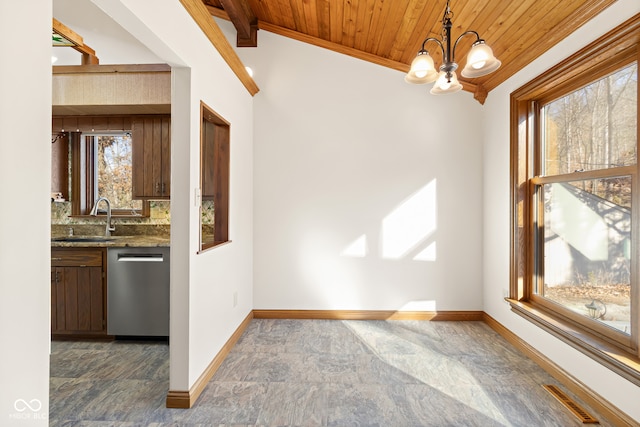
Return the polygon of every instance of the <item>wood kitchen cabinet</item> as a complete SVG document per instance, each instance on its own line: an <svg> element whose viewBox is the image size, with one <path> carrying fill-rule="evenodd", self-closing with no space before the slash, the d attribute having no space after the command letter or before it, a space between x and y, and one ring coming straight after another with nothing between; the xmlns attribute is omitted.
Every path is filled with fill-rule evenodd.
<svg viewBox="0 0 640 427"><path fill-rule="evenodd" d="M51 331L53 339L73 336L92 337L103 337L107 336L106 299L106 250L102 248L52 248L51 269Z"/></svg>
<svg viewBox="0 0 640 427"><path fill-rule="evenodd" d="M135 116L132 120L132 137L133 163L132 167L133 173L133 198L146 200L163 199L170 199L170 173L171 169L170 158L170 116Z"/></svg>

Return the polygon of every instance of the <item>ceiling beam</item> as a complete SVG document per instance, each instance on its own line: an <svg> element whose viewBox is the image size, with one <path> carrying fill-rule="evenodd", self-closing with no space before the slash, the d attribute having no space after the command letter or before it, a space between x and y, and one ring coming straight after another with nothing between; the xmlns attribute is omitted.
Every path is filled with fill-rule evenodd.
<svg viewBox="0 0 640 427"><path fill-rule="evenodd" d="M59 21L53 17L52 22L52 26L53 32L63 37L74 45L85 45L82 36L81 36Z"/></svg>
<svg viewBox="0 0 640 427"><path fill-rule="evenodd" d="M258 28L264 30L290 38L347 55L370 62L407 73L409 69L409 65L399 62L380 57L376 55L361 51L357 49L345 46L316 37L305 34L279 26L260 21L258 21ZM206 7L212 16L227 20L231 20L226 12L218 8L207 5Z"/></svg>
<svg viewBox="0 0 640 427"><path fill-rule="evenodd" d="M257 19L251 8L246 0L218 0L227 13L237 32L237 47L257 47L257 29L258 31Z"/></svg>
<svg viewBox="0 0 640 427"><path fill-rule="evenodd" d="M249 74L235 51L201 0L180 0L180 2L190 15L222 57L253 97L259 90L258 86Z"/></svg>
<svg viewBox="0 0 640 427"><path fill-rule="evenodd" d="M262 21L258 21L258 25L259 29L265 30L282 36L300 41L337 52L343 54L405 73L409 71L410 65L385 58L356 49L325 40L279 26L267 23ZM483 105L487 95L485 88L461 79L459 81L463 86L463 90L474 94L474 98ZM218 8L209 5L205 5L207 9L212 16L231 21L230 17L227 12Z"/></svg>
<svg viewBox="0 0 640 427"><path fill-rule="evenodd" d="M59 21L54 18L52 20L52 29L54 33L59 35L71 43L69 46L82 54L82 65L94 65L99 64L99 60L94 50L85 44L83 39L81 36Z"/></svg>

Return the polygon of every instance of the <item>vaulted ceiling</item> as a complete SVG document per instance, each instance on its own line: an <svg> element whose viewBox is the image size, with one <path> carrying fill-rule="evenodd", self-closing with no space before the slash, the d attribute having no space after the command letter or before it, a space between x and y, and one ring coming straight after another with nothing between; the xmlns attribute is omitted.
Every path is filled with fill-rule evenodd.
<svg viewBox="0 0 640 427"><path fill-rule="evenodd" d="M442 37L442 20L447 0L202 0L211 15L232 21L238 33L238 46L250 47L259 44L259 29L275 33L394 69L406 72L426 37ZM615 1L607 0L450 0L450 8L453 13L452 41L467 30L475 30L493 50L496 57L502 61L501 68L489 75L473 79L459 78L465 90L474 93L475 98L482 103L489 92ZM455 51L455 60L463 68L466 55L475 37L464 37ZM438 66L441 62L440 49L433 43L426 46Z"/></svg>

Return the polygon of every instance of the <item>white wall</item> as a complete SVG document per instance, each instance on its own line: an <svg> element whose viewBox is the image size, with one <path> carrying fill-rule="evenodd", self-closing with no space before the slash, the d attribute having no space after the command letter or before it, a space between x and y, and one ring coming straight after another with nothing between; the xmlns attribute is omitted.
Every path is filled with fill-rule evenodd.
<svg viewBox="0 0 640 427"><path fill-rule="evenodd" d="M113 46L101 39L102 28L86 31L97 46L103 46L103 57L116 63L133 62L144 49L149 50L142 58L151 62L166 62L172 66L172 189L171 212L171 310L170 390L186 391L193 385L252 308L252 189L253 99L178 1L158 0L151 9L147 0L92 0L95 26L102 22L106 28L120 27L131 35L118 34L119 41ZM200 99L231 123L231 149L230 244L199 254L199 212L195 194L199 184L199 155ZM238 305L233 307L233 293L238 293ZM120 39L136 41L120 43ZM118 52L109 52L115 46Z"/></svg>
<svg viewBox="0 0 640 427"><path fill-rule="evenodd" d="M254 242L254 308L259 309L447 310L482 310L481 276L482 202L482 140L480 106L467 92L437 97L428 94L428 87L405 84L402 73L260 30L257 49L237 49L244 63L253 68L261 92L255 97Z"/></svg>
<svg viewBox="0 0 640 427"><path fill-rule="evenodd" d="M484 241L484 310L490 315L548 357L562 368L635 419L640 421L640 389L567 345L511 312L503 298L509 287L509 97L511 92L640 11L640 3L636 0L620 0L522 71L491 92L487 100L485 113L486 123L484 138L485 143L484 158L484 232L486 237Z"/></svg>
<svg viewBox="0 0 640 427"><path fill-rule="evenodd" d="M53 0L53 17L80 35L83 39L84 43L95 51L101 65L110 64L135 64L160 63L164 62L116 22L106 17L99 7L90 1L66 0ZM70 47L51 47L52 55L59 59L53 65L79 65L81 61L81 54Z"/></svg>
<svg viewBox="0 0 640 427"><path fill-rule="evenodd" d="M0 44L0 127L3 131L3 137L0 141L0 181L2 185L2 198L0 214L0 340L2 347L0 354L0 426L48 426L50 304L50 239L51 103L50 34L51 16L51 0L38 0L31 2L0 2L0 28L13 35L14 41Z"/></svg>

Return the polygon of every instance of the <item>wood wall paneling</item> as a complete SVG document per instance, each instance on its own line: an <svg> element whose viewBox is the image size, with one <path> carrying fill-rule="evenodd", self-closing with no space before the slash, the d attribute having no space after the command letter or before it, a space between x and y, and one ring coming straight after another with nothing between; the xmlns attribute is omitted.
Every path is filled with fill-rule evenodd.
<svg viewBox="0 0 640 427"><path fill-rule="evenodd" d="M121 115L94 116L86 115L72 115L66 116L52 116L52 132L81 132L85 133L100 132L127 132L132 130L132 117L129 115L125 116Z"/></svg>
<svg viewBox="0 0 640 427"><path fill-rule="evenodd" d="M62 193L62 196L65 200L69 200L69 133L52 133L52 140L55 140L52 145L52 159L51 182L51 193Z"/></svg>

